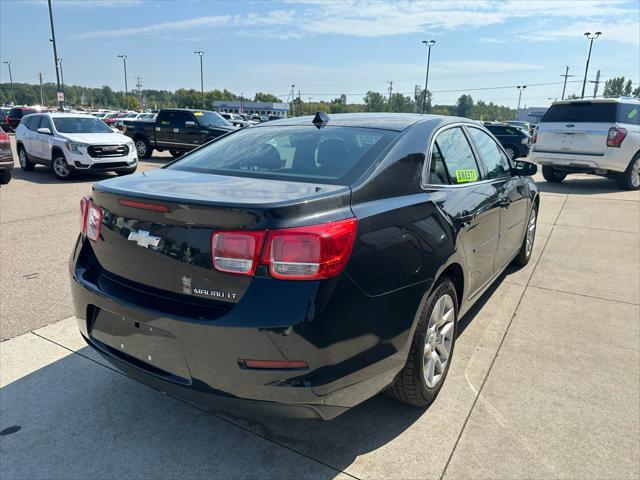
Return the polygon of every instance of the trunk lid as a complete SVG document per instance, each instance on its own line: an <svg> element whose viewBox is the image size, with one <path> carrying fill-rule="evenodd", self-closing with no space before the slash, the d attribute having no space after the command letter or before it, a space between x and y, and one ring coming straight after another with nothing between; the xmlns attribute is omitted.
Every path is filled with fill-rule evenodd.
<svg viewBox="0 0 640 480"><path fill-rule="evenodd" d="M352 216L349 205L350 190L347 186L325 185L226 176L160 169L154 171L109 180L95 184L92 196L94 202L102 209L103 217L99 239L90 244L100 265L107 273L135 283L140 288L149 287L169 292L228 302L238 302L252 281L252 277L219 272L214 269L211 253L211 240L213 232L221 230L262 230L341 219ZM167 211L154 211L122 204L122 200L154 205Z"/></svg>

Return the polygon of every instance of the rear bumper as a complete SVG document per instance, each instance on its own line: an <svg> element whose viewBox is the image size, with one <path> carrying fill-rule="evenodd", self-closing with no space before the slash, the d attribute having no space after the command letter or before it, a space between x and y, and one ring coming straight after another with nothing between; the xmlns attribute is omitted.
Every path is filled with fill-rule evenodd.
<svg viewBox="0 0 640 480"><path fill-rule="evenodd" d="M531 160L541 165L545 165L552 166L561 170L591 173L602 170L617 172L623 172L627 167L629 160L624 158L620 151L617 149L608 148L603 155L584 155L569 153L557 153L538 151L534 148L531 152L530 156Z"/></svg>
<svg viewBox="0 0 640 480"><path fill-rule="evenodd" d="M255 278L240 302L215 318L182 316L142 301L144 294L129 296L90 271L82 262L84 241L80 237L70 263L71 289L79 329L87 343L112 363L132 377L157 389L199 404L207 408L291 417L331 419L386 388L404 365L410 343L414 318L421 296L415 291L398 292L374 299L363 296L344 275L328 286L318 282L295 282L295 290L269 287L275 281ZM155 356L146 357L145 346L130 355L126 353L134 341L123 334L123 340L106 344L94 326L100 312L158 330L176 341L172 359L164 359L163 368L158 368ZM281 360L303 360L310 366L304 370L258 370L243 368L238 359ZM363 324L357 313L366 315L365 333L356 332ZM383 323L393 319L393 328L385 336ZM416 297L417 304L413 305L409 297ZM402 311L406 312L403 326Z"/></svg>
<svg viewBox="0 0 640 480"><path fill-rule="evenodd" d="M0 173L3 172L8 171L12 171L14 167L14 162L12 158L8 159L0 159Z"/></svg>

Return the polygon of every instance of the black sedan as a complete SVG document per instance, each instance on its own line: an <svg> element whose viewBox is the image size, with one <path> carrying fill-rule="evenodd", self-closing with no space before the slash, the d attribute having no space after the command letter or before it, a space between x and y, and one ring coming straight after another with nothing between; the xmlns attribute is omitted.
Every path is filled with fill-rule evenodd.
<svg viewBox="0 0 640 480"><path fill-rule="evenodd" d="M510 158L514 159L528 156L531 146L531 136L524 130L512 125L497 123L485 123L485 127L492 133L503 146Z"/></svg>
<svg viewBox="0 0 640 480"><path fill-rule="evenodd" d="M401 114L349 114L328 116L319 112L316 116L276 121L231 133L197 149L161 169L99 182L81 203L81 229L70 262L71 285L79 328L87 343L125 372L163 391L218 408L249 408L290 416L330 419L383 390L401 401L424 407L434 401L451 366L458 321L510 263L523 265L530 261L540 197L531 176L537 168L530 162L513 162L484 127L463 118Z"/></svg>

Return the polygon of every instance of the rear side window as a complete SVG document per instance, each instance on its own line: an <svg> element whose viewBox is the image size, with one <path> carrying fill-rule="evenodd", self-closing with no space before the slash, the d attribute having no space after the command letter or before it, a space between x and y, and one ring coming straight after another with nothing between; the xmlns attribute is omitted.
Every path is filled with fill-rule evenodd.
<svg viewBox="0 0 640 480"><path fill-rule="evenodd" d="M436 143L434 142L431 153L429 181L428 183L432 185L449 185L451 182L443 157Z"/></svg>
<svg viewBox="0 0 640 480"><path fill-rule="evenodd" d="M634 104L622 103L618 105L618 109L617 122L629 124L640 125L640 104Z"/></svg>
<svg viewBox="0 0 640 480"><path fill-rule="evenodd" d="M447 171L449 175L449 179L452 184L458 184L471 183L480 180L480 173L472 150L463 131L458 127L454 127L446 130L438 134L435 140L435 144L444 161Z"/></svg>
<svg viewBox="0 0 640 480"><path fill-rule="evenodd" d="M559 122L582 123L614 123L616 120L616 103L586 102L572 102L574 103L552 105L547 111L540 122Z"/></svg>
<svg viewBox="0 0 640 480"><path fill-rule="evenodd" d="M24 119L23 122L25 122L25 126L29 129L33 131L37 131L38 128L40 128L42 119L43 118L40 114L35 116L29 116Z"/></svg>
<svg viewBox="0 0 640 480"><path fill-rule="evenodd" d="M356 180L373 162L383 150L399 133L392 131L361 128L327 126L321 129L311 126L267 126L239 130L189 154L167 167L173 169L234 176L347 185Z"/></svg>

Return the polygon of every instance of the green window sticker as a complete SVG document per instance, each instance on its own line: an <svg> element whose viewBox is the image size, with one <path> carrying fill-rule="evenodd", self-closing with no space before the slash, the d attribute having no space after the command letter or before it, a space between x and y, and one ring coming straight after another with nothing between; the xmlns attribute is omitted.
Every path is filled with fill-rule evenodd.
<svg viewBox="0 0 640 480"><path fill-rule="evenodd" d="M635 108L628 114L628 118L631 119L636 116L638 112L637 108Z"/></svg>
<svg viewBox="0 0 640 480"><path fill-rule="evenodd" d="M201 112L194 112L194 116L203 116L203 113Z"/></svg>
<svg viewBox="0 0 640 480"><path fill-rule="evenodd" d="M160 122L162 125L169 125L170 122L167 120L164 120Z"/></svg>
<svg viewBox="0 0 640 480"><path fill-rule="evenodd" d="M464 183L473 182L478 180L477 171L473 169L459 169L455 171L456 177L456 183Z"/></svg>

